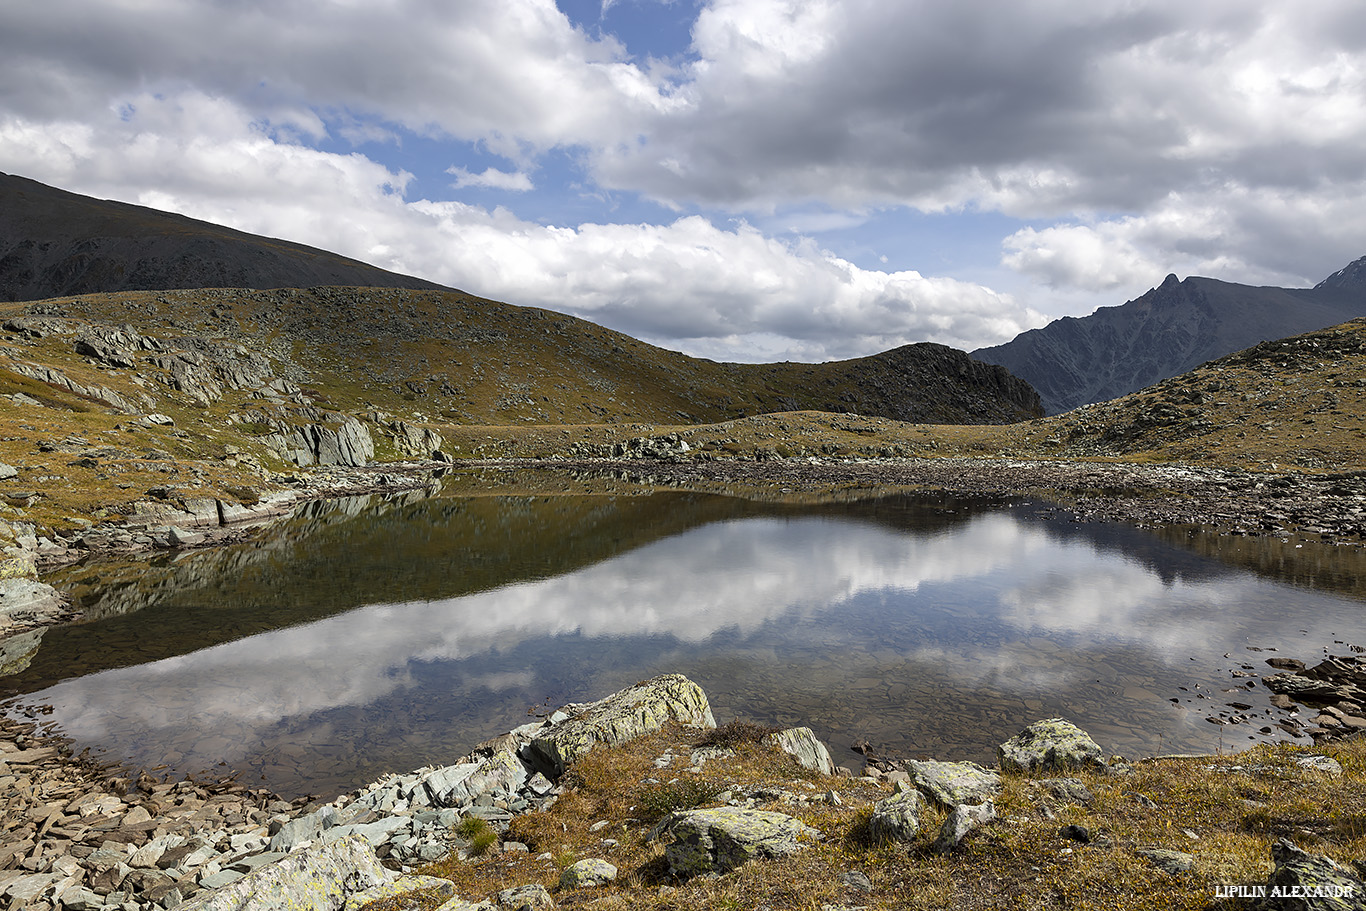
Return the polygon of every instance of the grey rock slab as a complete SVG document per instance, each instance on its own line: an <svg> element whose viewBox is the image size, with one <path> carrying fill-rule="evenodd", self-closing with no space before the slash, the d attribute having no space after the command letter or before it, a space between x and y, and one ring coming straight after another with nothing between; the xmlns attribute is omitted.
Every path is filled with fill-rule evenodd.
<svg viewBox="0 0 1366 911"><path fill-rule="evenodd" d="M1366 884L1326 856L1309 854L1288 840L1280 839L1270 850L1275 867L1266 884L1267 897L1260 906L1268 911L1362 911L1366 908Z"/></svg>
<svg viewBox="0 0 1366 911"><path fill-rule="evenodd" d="M386 818L370 823L355 825L345 825L332 828L322 834L323 840L328 842L354 835L365 838L371 845L377 847L388 842L400 833L411 831L412 821L410 817L395 816Z"/></svg>
<svg viewBox="0 0 1366 911"><path fill-rule="evenodd" d="M338 815L336 809L330 806L325 806L315 812L289 821L270 839L269 850L288 853L304 842L316 840L321 833L336 824Z"/></svg>
<svg viewBox="0 0 1366 911"><path fill-rule="evenodd" d="M54 615L60 613L65 607L66 601L63 595L52 586L32 580L20 578L0 579L0 618L8 616L13 617Z"/></svg>
<svg viewBox="0 0 1366 911"><path fill-rule="evenodd" d="M785 814L733 807L716 808L671 814L659 829L675 839L664 848L671 872L683 878L714 872L725 873L752 859L787 856L801 849L803 840L820 840L818 831Z"/></svg>
<svg viewBox="0 0 1366 911"><path fill-rule="evenodd" d="M180 906L181 911L272 911L283 908L307 908L313 911L342 911L348 896L393 881L393 875L383 867L368 842L356 835L295 852L283 860L261 868L224 887L196 896Z"/></svg>
<svg viewBox="0 0 1366 911"><path fill-rule="evenodd" d="M933 847L937 853L949 853L960 844L963 838L974 828L992 821L996 818L994 801L989 800L979 805L970 805L962 804L955 806L949 816L942 825Z"/></svg>
<svg viewBox="0 0 1366 911"><path fill-rule="evenodd" d="M444 901L453 897L455 892L455 886L451 881L441 878L419 875L403 875L392 882L372 887L347 897L343 911L357 911L365 905L374 901L401 896L421 890L432 890L432 894Z"/></svg>
<svg viewBox="0 0 1366 911"><path fill-rule="evenodd" d="M818 739L809 727L795 727L767 736L763 742L773 745L792 756L804 768L825 775L833 775L835 768L827 747Z"/></svg>
<svg viewBox="0 0 1366 911"><path fill-rule="evenodd" d="M559 883L562 889L590 888L604 885L616 879L618 871L614 865L602 859L591 858L578 861L565 868L562 872Z"/></svg>
<svg viewBox="0 0 1366 911"><path fill-rule="evenodd" d="M615 746L658 730L671 720L687 726L714 728L715 722L707 697L699 686L682 675L672 674L659 676L621 691L595 703L566 706L563 710L568 717L562 721L550 724L533 738L527 748L532 765L552 779L557 779L569 765L598 746Z"/></svg>
<svg viewBox="0 0 1366 911"><path fill-rule="evenodd" d="M971 762L910 761L904 765L911 784L941 805L951 807L962 804L977 805L995 797L1001 793L1003 785L998 773Z"/></svg>
<svg viewBox="0 0 1366 911"><path fill-rule="evenodd" d="M998 757L1002 769L1009 771L1066 771L1085 767L1104 768L1104 751L1084 731L1062 718L1052 718L1033 723L998 747Z"/></svg>
<svg viewBox="0 0 1366 911"><path fill-rule="evenodd" d="M1044 786L1056 799L1068 802L1082 804L1090 804L1094 798L1093 794L1081 780L1074 778L1060 778L1047 781Z"/></svg>
<svg viewBox="0 0 1366 911"><path fill-rule="evenodd" d="M509 911L542 911L542 909L553 909L555 904L550 894L545 887L539 884L530 884L500 891L497 896L499 908Z"/></svg>

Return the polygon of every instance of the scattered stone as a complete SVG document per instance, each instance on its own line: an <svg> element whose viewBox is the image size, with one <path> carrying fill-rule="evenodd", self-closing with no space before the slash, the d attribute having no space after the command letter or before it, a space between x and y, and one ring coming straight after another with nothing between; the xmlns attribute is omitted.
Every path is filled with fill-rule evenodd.
<svg viewBox="0 0 1366 911"><path fill-rule="evenodd" d="M859 871L851 871L840 874L839 881L848 888L860 892L867 893L872 891L873 885L868 876Z"/></svg>
<svg viewBox="0 0 1366 911"><path fill-rule="evenodd" d="M964 837L973 829L990 822L996 818L994 801L988 800L983 803L975 805L961 804L953 807L952 811L942 825L938 836L932 847L936 853L945 854L949 853L959 845Z"/></svg>
<svg viewBox="0 0 1366 911"><path fill-rule="evenodd" d="M616 879L618 869L607 861L600 859L584 859L564 868L559 881L561 889L570 889L589 888L604 885Z"/></svg>
<svg viewBox="0 0 1366 911"><path fill-rule="evenodd" d="M1103 768L1105 763L1103 750L1084 731L1064 719L1054 718L1033 723L997 748L1001 768L1008 771L1066 771L1084 767Z"/></svg>
<svg viewBox="0 0 1366 911"><path fill-rule="evenodd" d="M1080 779L1072 778L1049 779L1045 784L1045 788L1057 799L1066 802L1086 805L1091 803L1094 798L1093 794Z"/></svg>
<svg viewBox="0 0 1366 911"><path fill-rule="evenodd" d="M1323 773L1335 777L1341 777L1343 773L1343 768L1337 760L1321 755L1308 755L1295 758L1296 765L1303 769Z"/></svg>
<svg viewBox="0 0 1366 911"><path fill-rule="evenodd" d="M1089 844L1092 840L1090 831L1084 826L1072 824L1061 827L1058 834L1063 838L1083 844Z"/></svg>
<svg viewBox="0 0 1366 911"><path fill-rule="evenodd" d="M549 892L541 884L531 884L503 890L498 893L498 906L507 911L542 911L542 909L553 909L555 904Z"/></svg>
<svg viewBox="0 0 1366 911"><path fill-rule="evenodd" d="M1174 875L1192 870L1194 864L1194 856L1188 853L1173 850L1154 847L1140 847L1134 851L1139 856L1143 857L1165 872Z"/></svg>

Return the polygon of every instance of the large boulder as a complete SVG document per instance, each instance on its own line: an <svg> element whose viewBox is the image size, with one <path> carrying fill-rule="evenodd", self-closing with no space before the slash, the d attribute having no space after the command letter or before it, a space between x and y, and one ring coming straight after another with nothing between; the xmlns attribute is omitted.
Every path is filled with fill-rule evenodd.
<svg viewBox="0 0 1366 911"><path fill-rule="evenodd" d="M792 756L804 768L825 775L834 775L834 765L827 747L815 736L813 731L807 727L797 727L781 731L768 736L764 739L765 743L772 745Z"/></svg>
<svg viewBox="0 0 1366 911"><path fill-rule="evenodd" d="M920 830L920 814L924 805L919 791L909 788L896 794L878 801L874 806L869 822L869 833L873 839L910 843Z"/></svg>
<svg viewBox="0 0 1366 911"><path fill-rule="evenodd" d="M618 871L616 866L604 860L594 858L577 861L563 870L559 882L561 889L569 889L590 888L604 885L616 879Z"/></svg>
<svg viewBox="0 0 1366 911"><path fill-rule="evenodd" d="M1269 911L1362 911L1366 908L1366 885L1328 857L1310 854L1289 841L1281 838L1270 850L1275 867L1267 882L1267 897L1260 907Z"/></svg>
<svg viewBox="0 0 1366 911"><path fill-rule="evenodd" d="M553 779L559 777L569 765L598 746L615 746L660 729L671 720L687 726L714 728L715 721L706 695L698 685L682 675L671 674L654 677L593 703L564 706L561 712L568 716L561 721L549 724L535 735L527 746L528 759L537 769Z"/></svg>
<svg viewBox="0 0 1366 911"><path fill-rule="evenodd" d="M1035 722L997 748L1001 769L1009 771L1065 771L1086 767L1103 768L1105 764L1103 751L1090 736L1070 722L1059 717Z"/></svg>
<svg viewBox="0 0 1366 911"><path fill-rule="evenodd" d="M941 805L951 808L960 805L978 805L999 795L1002 789L1002 783L998 773L971 762L910 761L904 765L911 784Z"/></svg>
<svg viewBox="0 0 1366 911"><path fill-rule="evenodd" d="M206 894L197 895L189 901L178 906L179 911L273 911L284 908L307 908L311 911L341 911L351 895L391 882L395 875L383 867L370 844L362 836L348 836L326 844L312 846L292 854L284 859L260 868L236 881Z"/></svg>
<svg viewBox="0 0 1366 911"><path fill-rule="evenodd" d="M802 847L801 839L817 840L821 837L818 831L785 814L741 808L725 807L674 813L657 830L675 838L664 850L672 874L685 878L713 872L727 872L752 859L781 857L794 853Z"/></svg>
<svg viewBox="0 0 1366 911"><path fill-rule="evenodd" d="M994 801L988 800L978 805L959 804L954 807L942 825L938 836L932 847L936 853L947 854L959 845L968 832L980 825L990 822L996 818Z"/></svg>

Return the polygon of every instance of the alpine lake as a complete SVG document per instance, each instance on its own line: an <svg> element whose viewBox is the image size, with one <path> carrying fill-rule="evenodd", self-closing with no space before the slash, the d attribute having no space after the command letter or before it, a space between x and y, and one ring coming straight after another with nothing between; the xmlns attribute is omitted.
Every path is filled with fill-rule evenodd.
<svg viewBox="0 0 1366 911"><path fill-rule="evenodd" d="M839 763L862 768L850 745L865 742L873 755L995 762L995 746L1034 720L1062 715L1087 730L1107 751L1128 757L1238 751L1254 742L1289 738L1259 679L1270 656L1316 660L1366 640L1366 559L1361 548L1233 536L1210 530L1077 522L1044 500L953 498L909 491L759 498L662 489L618 479L463 468L417 492L311 503L241 545L70 565L44 579L73 593L85 621L46 630L28 667L0 680L9 713L33 712L97 755L169 776L225 768L285 796L337 794L392 772L451 763L477 743L568 702L594 700L657 673L682 672L704 687L717 719L811 726Z"/></svg>

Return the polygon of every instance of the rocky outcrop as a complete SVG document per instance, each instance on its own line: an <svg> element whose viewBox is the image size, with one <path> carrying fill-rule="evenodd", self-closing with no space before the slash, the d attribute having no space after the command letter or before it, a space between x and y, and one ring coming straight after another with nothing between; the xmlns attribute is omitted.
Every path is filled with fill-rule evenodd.
<svg viewBox="0 0 1366 911"><path fill-rule="evenodd" d="M716 725L707 698L699 686L681 675L664 675L641 683L594 703L566 706L531 737L526 749L526 755L533 766L553 779L559 777L569 765L596 747L617 745L658 730L670 721L690 726L712 728Z"/></svg>
<svg viewBox="0 0 1366 911"><path fill-rule="evenodd" d="M685 878L708 873L725 873L755 858L774 858L790 855L801 849L803 841L820 839L818 831L785 814L730 807L674 813L659 828L660 832L675 839L664 848L672 875Z"/></svg>
<svg viewBox="0 0 1366 911"><path fill-rule="evenodd" d="M441 434L427 427L422 427L399 420L387 423L387 428L393 435L396 447L401 454L412 458L427 459L435 457L441 450L445 441Z"/></svg>
<svg viewBox="0 0 1366 911"><path fill-rule="evenodd" d="M1054 718L1033 723L997 748L1001 769L1009 771L1067 771L1086 767L1103 768L1105 763L1103 750L1084 731L1064 719Z"/></svg>
<svg viewBox="0 0 1366 911"><path fill-rule="evenodd" d="M1326 856L1308 854L1289 840L1281 839L1270 850L1275 867L1266 884L1266 896L1258 907L1264 911L1363 911L1366 907L1366 884Z"/></svg>
<svg viewBox="0 0 1366 911"><path fill-rule="evenodd" d="M375 454L374 442L367 428L358 419L335 413L328 416L327 422L298 425L278 424L276 431L263 437L263 441L287 460L301 467L319 465L362 466L368 464Z"/></svg>
<svg viewBox="0 0 1366 911"><path fill-rule="evenodd" d="M5 365L14 372L40 381L56 388L127 414L138 414L154 407L154 400L146 394L137 394L132 399L100 384L83 384L76 382L60 371L46 366L11 360Z"/></svg>

